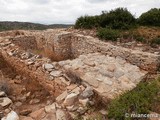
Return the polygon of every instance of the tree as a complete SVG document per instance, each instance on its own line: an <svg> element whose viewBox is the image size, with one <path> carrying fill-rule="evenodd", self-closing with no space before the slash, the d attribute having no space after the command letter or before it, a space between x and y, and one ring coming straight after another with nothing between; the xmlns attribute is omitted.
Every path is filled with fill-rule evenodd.
<svg viewBox="0 0 160 120"><path fill-rule="evenodd" d="M95 28L99 26L99 16L89 16L85 15L87 16L82 16L77 19L75 24L75 28L79 28L90 29Z"/></svg>
<svg viewBox="0 0 160 120"><path fill-rule="evenodd" d="M144 13L139 17L138 22L140 25L155 26L160 26L160 9L156 8L154 8Z"/></svg>
<svg viewBox="0 0 160 120"><path fill-rule="evenodd" d="M101 24L100 22L101 27L108 27L114 29L128 29L134 26L136 21L136 20L132 14L125 8L116 8L118 9L112 10L109 12L105 12L103 11L101 15Z"/></svg>

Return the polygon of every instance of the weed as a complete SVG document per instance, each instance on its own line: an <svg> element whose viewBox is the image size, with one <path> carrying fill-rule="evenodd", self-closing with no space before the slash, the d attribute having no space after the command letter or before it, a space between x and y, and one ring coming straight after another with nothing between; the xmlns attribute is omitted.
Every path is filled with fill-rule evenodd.
<svg viewBox="0 0 160 120"><path fill-rule="evenodd" d="M133 113L142 114L146 114L150 112L151 111L158 112L153 110L155 110L155 108L152 108L153 105L156 101L157 106L159 106L160 105L159 96L158 94L160 93L160 77L159 79L148 82L141 82L134 90L127 92L118 98L114 100L110 103L109 108L108 106L109 112L108 117L110 118L114 118L116 120L132 120L132 118L126 118L125 115L127 113L131 114Z"/></svg>

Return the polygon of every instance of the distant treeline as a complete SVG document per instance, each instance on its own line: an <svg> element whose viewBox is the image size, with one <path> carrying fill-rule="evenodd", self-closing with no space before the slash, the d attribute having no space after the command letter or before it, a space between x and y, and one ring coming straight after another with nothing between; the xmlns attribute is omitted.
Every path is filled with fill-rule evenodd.
<svg viewBox="0 0 160 120"><path fill-rule="evenodd" d="M78 18L75 24L75 28L91 29L94 28L104 28L117 29L126 30L138 26L136 25L151 26L156 26L160 27L160 9L158 8L154 8L144 13L138 18L136 19L134 15L132 15L130 11L127 10L127 8L119 8L109 11L102 11L102 14L94 16L82 16Z"/></svg>
<svg viewBox="0 0 160 120"><path fill-rule="evenodd" d="M0 22L0 31L11 30L20 30L18 29L27 30L43 30L47 29L60 28L66 28L72 26L72 25L59 24L47 25L34 23L24 22L16 22L2 21L4 22Z"/></svg>

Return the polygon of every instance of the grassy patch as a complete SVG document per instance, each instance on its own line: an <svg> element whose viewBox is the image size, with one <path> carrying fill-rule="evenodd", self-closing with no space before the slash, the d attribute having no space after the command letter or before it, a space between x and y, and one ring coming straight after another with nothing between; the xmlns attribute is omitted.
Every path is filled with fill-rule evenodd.
<svg viewBox="0 0 160 120"><path fill-rule="evenodd" d="M98 30L97 35L99 38L106 40L116 41L119 36L120 38L120 34L119 31L105 28L102 28Z"/></svg>
<svg viewBox="0 0 160 120"><path fill-rule="evenodd" d="M109 112L108 117L110 118L114 118L116 120L133 120L130 117L126 118L125 115L127 113L131 114L132 113L143 114L151 112L149 111L160 112L158 111L153 111L156 110L156 107L159 107L160 103L160 78L158 79L153 81L147 82L142 82L133 90L124 94L118 98L112 101L110 105L109 106ZM156 102L156 106L155 104Z"/></svg>
<svg viewBox="0 0 160 120"><path fill-rule="evenodd" d="M153 44L157 45L160 45L160 36L156 38L155 38L151 41L151 45L155 45Z"/></svg>

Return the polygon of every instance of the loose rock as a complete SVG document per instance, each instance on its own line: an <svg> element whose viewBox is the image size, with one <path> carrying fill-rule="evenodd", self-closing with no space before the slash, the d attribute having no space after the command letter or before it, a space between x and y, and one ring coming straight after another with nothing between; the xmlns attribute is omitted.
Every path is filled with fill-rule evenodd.
<svg viewBox="0 0 160 120"><path fill-rule="evenodd" d="M4 107L9 105L13 103L12 102L8 97L4 97L0 98L0 106Z"/></svg>
<svg viewBox="0 0 160 120"><path fill-rule="evenodd" d="M78 96L78 94L74 93L69 94L66 98L65 97L64 105L69 106L73 105Z"/></svg>

